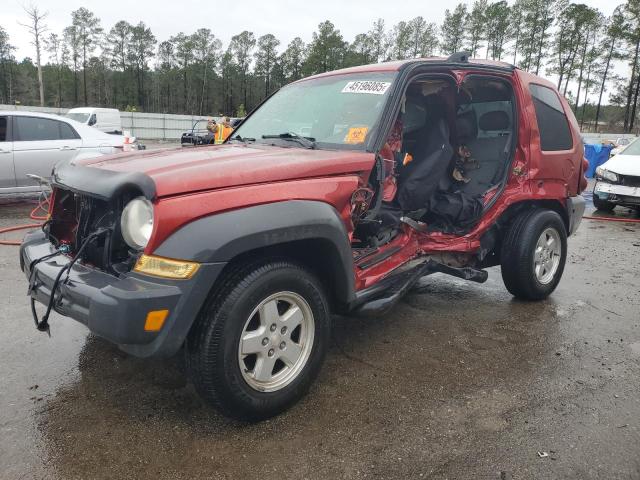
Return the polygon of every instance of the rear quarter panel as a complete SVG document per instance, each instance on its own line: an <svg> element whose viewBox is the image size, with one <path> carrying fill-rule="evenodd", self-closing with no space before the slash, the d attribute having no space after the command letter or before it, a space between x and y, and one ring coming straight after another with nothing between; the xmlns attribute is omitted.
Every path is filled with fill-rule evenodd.
<svg viewBox="0 0 640 480"><path fill-rule="evenodd" d="M581 166L584 155L584 150L577 121L566 99L560 94L552 83L529 73L518 70L517 73L522 86L523 107L529 124L530 137L529 142L530 147L528 175L533 195L537 197L563 199L577 194L580 187ZM568 150L554 151L543 151L541 147L540 132L538 126L535 109L529 88L531 84L535 84L550 88L555 92L561 103L568 121L572 137L572 148Z"/></svg>

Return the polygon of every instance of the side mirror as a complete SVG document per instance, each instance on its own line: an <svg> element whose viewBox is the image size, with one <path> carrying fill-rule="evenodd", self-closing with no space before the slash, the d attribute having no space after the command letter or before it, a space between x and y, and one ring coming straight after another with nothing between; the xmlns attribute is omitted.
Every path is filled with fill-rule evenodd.
<svg viewBox="0 0 640 480"><path fill-rule="evenodd" d="M92 126L96 124L96 117L94 113L90 118L88 124L90 126Z"/></svg>

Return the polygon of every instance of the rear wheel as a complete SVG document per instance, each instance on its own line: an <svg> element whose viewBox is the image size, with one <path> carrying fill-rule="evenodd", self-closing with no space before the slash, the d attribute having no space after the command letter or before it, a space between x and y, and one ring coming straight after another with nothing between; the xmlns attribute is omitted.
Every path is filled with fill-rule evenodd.
<svg viewBox="0 0 640 480"><path fill-rule="evenodd" d="M614 203L604 200L599 199L599 198L595 193L593 196L593 202L596 209L602 211L607 212L612 212L616 205Z"/></svg>
<svg viewBox="0 0 640 480"><path fill-rule="evenodd" d="M559 214L550 210L534 210L520 214L511 224L504 239L501 254L501 273L506 287L515 297L528 300L537 300L544 299L554 291L560 280L565 266L567 249L567 237L565 225Z"/></svg>
<svg viewBox="0 0 640 480"><path fill-rule="evenodd" d="M302 397L318 374L328 346L330 331L330 317L326 299L318 281L312 274L301 267L287 261L271 261L247 265L228 278L216 292L191 332L187 344L187 354L189 370L197 390L202 396L228 416L243 420L256 421L279 414Z"/></svg>

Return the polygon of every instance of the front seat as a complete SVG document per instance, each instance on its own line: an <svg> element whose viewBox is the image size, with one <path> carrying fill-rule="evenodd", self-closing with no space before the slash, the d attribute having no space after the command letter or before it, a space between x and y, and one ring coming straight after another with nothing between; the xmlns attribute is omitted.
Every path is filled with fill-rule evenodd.
<svg viewBox="0 0 640 480"><path fill-rule="evenodd" d="M453 153L453 148L450 143L450 129L442 111L436 111L424 129L425 133L416 145L414 159L401 172L397 197L397 202L403 211L413 211L427 208L429 201L436 191L446 189L449 183L448 179Z"/></svg>

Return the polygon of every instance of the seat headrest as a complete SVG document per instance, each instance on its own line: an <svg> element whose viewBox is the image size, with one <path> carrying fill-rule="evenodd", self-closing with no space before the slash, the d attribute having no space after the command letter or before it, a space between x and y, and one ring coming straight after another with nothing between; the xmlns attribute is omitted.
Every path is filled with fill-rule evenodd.
<svg viewBox="0 0 640 480"><path fill-rule="evenodd" d="M497 131L508 130L510 127L510 122L509 117L506 112L502 111L491 111L482 115L479 120L479 126L481 130L486 131Z"/></svg>
<svg viewBox="0 0 640 480"><path fill-rule="evenodd" d="M472 110L459 115L456 119L456 130L458 142L462 144L469 142L477 137L477 119L474 111Z"/></svg>

